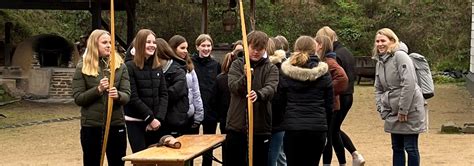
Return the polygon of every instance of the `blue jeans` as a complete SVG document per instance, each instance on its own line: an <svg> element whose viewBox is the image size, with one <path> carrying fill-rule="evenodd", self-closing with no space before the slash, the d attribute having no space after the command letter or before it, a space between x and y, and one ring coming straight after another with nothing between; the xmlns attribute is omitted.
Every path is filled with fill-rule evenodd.
<svg viewBox="0 0 474 166"><path fill-rule="evenodd" d="M408 166L419 166L420 164L420 157L418 147L418 138L419 134L391 134L392 145L393 155L393 161L392 159L393 166L405 166L406 159L405 158L405 151L407 152L408 156Z"/></svg>
<svg viewBox="0 0 474 166"><path fill-rule="evenodd" d="M270 142L269 155L268 157L269 161L268 166L286 166L286 157L283 151L283 139L285 132L283 131L278 132L272 133L271 141Z"/></svg>

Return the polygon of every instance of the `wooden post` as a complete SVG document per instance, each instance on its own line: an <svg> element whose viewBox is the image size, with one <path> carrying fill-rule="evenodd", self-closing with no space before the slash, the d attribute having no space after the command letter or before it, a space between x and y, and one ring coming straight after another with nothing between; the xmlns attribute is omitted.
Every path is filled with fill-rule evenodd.
<svg viewBox="0 0 474 166"><path fill-rule="evenodd" d="M202 13L201 30L201 34L208 34L208 1L206 0L202 0Z"/></svg>
<svg viewBox="0 0 474 166"><path fill-rule="evenodd" d="M92 19L92 30L96 29L100 29L101 27L101 5L100 1L95 1L93 4L92 11L91 9Z"/></svg>
<svg viewBox="0 0 474 166"><path fill-rule="evenodd" d="M251 87L252 83L251 71L249 54L248 49L247 33L246 30L244 13L242 0L239 0L240 15L242 36L242 40L244 49L245 61L245 66L246 70L245 71L247 82L247 94L251 94L250 93L252 89ZM247 98L248 128L248 152L249 166L253 166L253 104L250 98Z"/></svg>
<svg viewBox="0 0 474 166"><path fill-rule="evenodd" d="M123 46L126 47L127 47L130 46L135 34L136 18L136 2L134 1L127 1L128 4L126 5L127 21L127 46ZM124 48L126 49L128 48Z"/></svg>
<svg viewBox="0 0 474 166"><path fill-rule="evenodd" d="M250 18L251 28L252 32L254 30L256 30L255 23L256 25L255 15L256 17L256 5L255 0L250 0Z"/></svg>
<svg viewBox="0 0 474 166"><path fill-rule="evenodd" d="M5 41L4 44L5 48L4 53L4 65L7 66L11 66L11 46L12 48L11 39L11 31L13 27L13 23L11 22L6 22L5 25L4 33L5 37Z"/></svg>
<svg viewBox="0 0 474 166"><path fill-rule="evenodd" d="M110 30L111 36L111 51L109 57L110 76L109 81L109 89L113 87L114 87L115 73L115 49L116 51L115 44L115 31L114 24L115 26L114 17L114 0L110 0L110 26L111 32ZM102 145L102 150L100 164L102 166L104 161L108 138L110 127L112 113L113 107L113 99L110 97L108 97L107 114L105 128Z"/></svg>

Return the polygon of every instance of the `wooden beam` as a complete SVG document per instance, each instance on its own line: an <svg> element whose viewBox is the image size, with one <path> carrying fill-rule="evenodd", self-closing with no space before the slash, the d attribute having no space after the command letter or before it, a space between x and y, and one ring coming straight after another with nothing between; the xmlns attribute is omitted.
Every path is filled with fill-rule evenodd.
<svg viewBox="0 0 474 166"><path fill-rule="evenodd" d="M90 11L92 15L92 30L99 29L102 27L101 24L102 23L101 18L102 20L101 11L102 11L101 7L102 7L101 3L94 2L93 4L92 2L92 9Z"/></svg>
<svg viewBox="0 0 474 166"><path fill-rule="evenodd" d="M127 21L127 46L124 48L126 49L131 45L131 41L132 42L136 32L135 33L136 21L136 3L128 1L127 0L128 4L126 5Z"/></svg>
<svg viewBox="0 0 474 166"><path fill-rule="evenodd" d="M11 47L12 49L11 36L12 36L11 34L13 26L12 22L6 22L5 25L4 33L5 37L5 41L4 57L4 66L11 66Z"/></svg>
<svg viewBox="0 0 474 166"><path fill-rule="evenodd" d="M256 11L256 5L255 0L250 0L250 17L251 31L256 30L255 24L256 24L255 16L256 14L255 9Z"/></svg>
<svg viewBox="0 0 474 166"><path fill-rule="evenodd" d="M201 29L201 33L204 34L208 34L208 5L207 0L202 0L202 14Z"/></svg>
<svg viewBox="0 0 474 166"><path fill-rule="evenodd" d="M34 9L57 10L91 10L92 4L98 2L102 4L104 10L110 10L110 2L103 0L2 0L0 3L0 9ZM125 4L129 1L136 4L139 0L118 0L114 3L115 10L120 10L122 11L126 9Z"/></svg>

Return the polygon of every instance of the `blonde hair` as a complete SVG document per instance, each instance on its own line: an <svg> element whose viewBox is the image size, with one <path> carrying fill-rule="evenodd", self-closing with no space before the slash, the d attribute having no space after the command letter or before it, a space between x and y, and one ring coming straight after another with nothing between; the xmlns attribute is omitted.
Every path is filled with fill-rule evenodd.
<svg viewBox="0 0 474 166"><path fill-rule="evenodd" d="M85 52L83 56L83 60L82 73L86 75L97 77L99 74L98 69L99 71L99 58L98 41L100 37L104 35L108 35L111 36L109 32L104 30L96 29L90 35L87 41L87 47ZM123 63L123 60L119 53L115 50L111 50L115 52L115 69L116 69L120 68L120 64Z"/></svg>
<svg viewBox="0 0 474 166"><path fill-rule="evenodd" d="M333 45L329 37L327 36L322 35L320 36L316 36L315 41L322 47L321 49L317 54L322 61L326 61L325 54L333 51Z"/></svg>
<svg viewBox="0 0 474 166"><path fill-rule="evenodd" d="M328 36L331 42L332 43L338 40L338 38L336 32L329 27L327 26L325 26L321 28L317 31L316 36L320 36L325 35L323 36Z"/></svg>
<svg viewBox="0 0 474 166"><path fill-rule="evenodd" d="M195 45L198 46L203 43L203 42L208 41L212 44L210 45L213 45L213 41L210 35L206 34L202 34L198 36L195 42Z"/></svg>
<svg viewBox="0 0 474 166"><path fill-rule="evenodd" d="M373 57L374 57L378 56L379 52L378 51L377 46L375 42L377 34L378 35L383 35L387 37L391 42L392 40L392 44L389 45L387 49L387 53L394 53L399 46L399 39L397 36L391 29L387 28L383 28L379 30L378 30L374 38L374 46L372 51Z"/></svg>
<svg viewBox="0 0 474 166"><path fill-rule="evenodd" d="M274 40L276 39L272 38L269 38L268 41L266 48L267 55L269 56L273 56L276 50L276 46Z"/></svg>
<svg viewBox="0 0 474 166"><path fill-rule="evenodd" d="M283 36L281 35L279 35L274 38L279 41L279 43L281 44L277 45L277 49L282 49L286 52L290 51L289 50L289 43L287 39Z"/></svg>
<svg viewBox="0 0 474 166"><path fill-rule="evenodd" d="M309 59L309 56L315 53L316 46L316 42L312 37L308 36L300 36L295 42L294 47L294 51L295 51L292 55L290 59L290 64L294 65L295 66L302 66L306 64Z"/></svg>

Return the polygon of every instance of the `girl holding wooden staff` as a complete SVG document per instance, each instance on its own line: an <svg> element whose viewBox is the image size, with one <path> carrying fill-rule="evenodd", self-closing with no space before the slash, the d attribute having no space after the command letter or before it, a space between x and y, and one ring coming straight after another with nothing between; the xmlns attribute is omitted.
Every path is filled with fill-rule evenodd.
<svg viewBox="0 0 474 166"><path fill-rule="evenodd" d="M109 87L109 82L108 75L110 71L109 67L109 57L112 51L116 51L111 49L111 38L110 33L104 30L94 30L90 35L87 41L87 48L82 58L82 61L77 65L72 84L73 90L73 96L77 105L81 106L81 128L80 135L83 154L83 165L100 165L102 141L107 111L108 97L116 101L113 107L109 132L106 152L109 165L125 165L121 159L126 153L126 137L125 122L123 114L123 105L129 101L130 93L130 87L128 71L119 54L115 52L115 72L114 87Z"/></svg>

